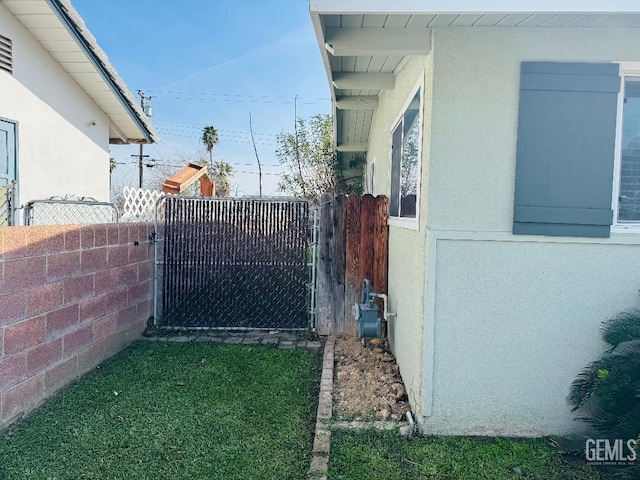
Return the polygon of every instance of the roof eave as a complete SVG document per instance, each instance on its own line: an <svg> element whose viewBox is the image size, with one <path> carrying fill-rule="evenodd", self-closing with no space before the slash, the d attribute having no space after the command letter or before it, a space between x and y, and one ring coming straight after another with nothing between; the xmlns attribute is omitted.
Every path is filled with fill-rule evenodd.
<svg viewBox="0 0 640 480"><path fill-rule="evenodd" d="M310 0L310 9L312 13L323 14L458 14L474 13L476 14L505 13L640 13L640 6L636 0L609 0L605 3L601 0L524 0L517 2L510 0L476 0L472 2L465 0L403 0L351 0L347 3L343 0Z"/></svg>
<svg viewBox="0 0 640 480"><path fill-rule="evenodd" d="M150 123L143 117L144 113L137 105L132 95L122 80L109 71L111 66L106 59L101 59L95 51L101 49L95 41L87 36L86 27L78 23L69 13L73 13L77 18L81 18L68 2L63 3L59 0L46 0L57 17L74 39L110 89L118 99L125 110L135 122L142 134L141 138L127 138L125 143L155 143L158 139L156 132Z"/></svg>

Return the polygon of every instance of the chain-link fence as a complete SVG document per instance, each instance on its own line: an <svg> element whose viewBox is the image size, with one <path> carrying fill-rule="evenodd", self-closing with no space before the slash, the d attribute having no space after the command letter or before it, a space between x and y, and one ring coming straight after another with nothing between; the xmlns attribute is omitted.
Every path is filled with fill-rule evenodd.
<svg viewBox="0 0 640 480"><path fill-rule="evenodd" d="M172 328L271 329L304 329L310 326L314 298L315 268L314 226L317 212L307 201L270 199L222 199L167 197L159 202L165 220L156 222L157 242L156 269L156 319L160 326Z"/></svg>
<svg viewBox="0 0 640 480"><path fill-rule="evenodd" d="M15 187L15 183L11 183L7 185L0 185L0 226L10 226L14 224L14 209Z"/></svg>
<svg viewBox="0 0 640 480"><path fill-rule="evenodd" d="M60 197L53 197L46 200L36 200L28 202L25 206L24 217L24 221L25 225L54 225L77 224L116 223L119 221L119 215L117 209L113 204L106 202L99 202L91 198L85 197L80 198L70 197L58 198Z"/></svg>

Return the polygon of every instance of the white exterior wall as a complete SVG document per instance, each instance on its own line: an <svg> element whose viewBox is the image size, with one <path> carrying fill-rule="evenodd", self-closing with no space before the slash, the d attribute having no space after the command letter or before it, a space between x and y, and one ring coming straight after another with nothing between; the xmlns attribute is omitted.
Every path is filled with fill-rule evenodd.
<svg viewBox="0 0 640 480"><path fill-rule="evenodd" d="M109 201L109 118L0 2L0 33L13 41L13 76L0 70L0 116L18 123L18 159L19 205L31 200L64 195L90 196L102 201ZM92 120L96 120L96 126L91 125Z"/></svg>
<svg viewBox="0 0 640 480"><path fill-rule="evenodd" d="M421 405L422 399L424 373L422 360L425 347L425 330L424 290L426 259L426 242L425 229L428 207L426 194L420 196L420 231L413 230L391 225L389 233L389 310L398 315L389 321L389 337L392 350L398 361L411 405ZM399 116L418 82L424 81L423 144L429 145L432 74L432 56L417 56L410 59L397 75L395 90L381 94L371 128L368 162L375 161L374 195L390 195L391 130L394 122ZM422 147L421 185L428 184L429 165L428 148Z"/></svg>
<svg viewBox="0 0 640 480"><path fill-rule="evenodd" d="M640 257L640 237L633 235L614 235L609 239L590 239L512 236L520 66L521 61L640 61L640 29L447 28L434 30L434 91L429 183L422 188L429 196L427 275L425 302L426 334L424 396L417 409L426 431L433 433L527 435L562 434L579 428L565 400L572 380L586 364L601 354L599 330L602 321L627 308L639 306L637 267Z"/></svg>

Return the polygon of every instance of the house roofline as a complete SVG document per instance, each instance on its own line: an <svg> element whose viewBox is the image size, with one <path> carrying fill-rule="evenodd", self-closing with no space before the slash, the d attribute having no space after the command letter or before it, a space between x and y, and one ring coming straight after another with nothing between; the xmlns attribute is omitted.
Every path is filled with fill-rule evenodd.
<svg viewBox="0 0 640 480"><path fill-rule="evenodd" d="M567 24L579 17L588 17L582 28L598 27L601 17L611 17L612 26L623 17L631 17L630 28L640 28L640 2L636 0L538 0L453 0L348 0L309 0L309 9L330 88L332 101L334 146L338 151L367 153L369 141L371 110L375 113L378 103L375 98L383 92L393 90L396 73L412 55L426 55L430 51L433 30L452 27L465 28L481 28L485 25L524 28L544 27L549 17L564 17ZM375 65L385 65L390 58L403 58L392 70L356 71L353 61L346 66L331 61L338 57L354 57L359 66L358 58L364 59L364 63L371 62L366 58L376 57L381 60ZM389 17L419 17L413 26L397 27L398 21L391 26L364 26L367 22L379 25L380 19L382 15ZM365 119L363 129L346 129L342 127L355 119L361 122ZM530 27L519 24L529 18L543 17L538 24ZM361 17L362 26L353 21L342 23L344 17ZM476 20L490 16L490 21L476 26ZM507 17L515 17L514 23L502 22ZM548 28L564 28L564 21Z"/></svg>
<svg viewBox="0 0 640 480"><path fill-rule="evenodd" d="M471 2L467 0L405 0L396 0L392 2L388 0L350 0L346 2L342 0L310 0L310 8L311 12L322 14L467 14L514 13L640 13L640 5L637 0L609 0L605 3L601 0L517 0L475 0Z"/></svg>
<svg viewBox="0 0 640 480"><path fill-rule="evenodd" d="M87 28L79 15L68 0L46 0L56 15L67 30L75 39L77 43L103 79L119 100L121 104L138 126L144 138L140 143L154 143L158 140L157 135L125 83L118 75L105 54Z"/></svg>

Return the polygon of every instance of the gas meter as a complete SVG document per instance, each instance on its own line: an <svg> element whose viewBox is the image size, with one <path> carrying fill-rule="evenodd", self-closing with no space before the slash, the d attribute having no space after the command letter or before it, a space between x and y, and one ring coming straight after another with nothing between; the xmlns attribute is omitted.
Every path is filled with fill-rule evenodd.
<svg viewBox="0 0 640 480"><path fill-rule="evenodd" d="M374 301L377 295L373 290L370 280L364 279L361 299L361 303L354 306L354 314L355 318L358 322L358 337L362 339L371 338L379 338L381 335L381 320L379 316L379 309Z"/></svg>

